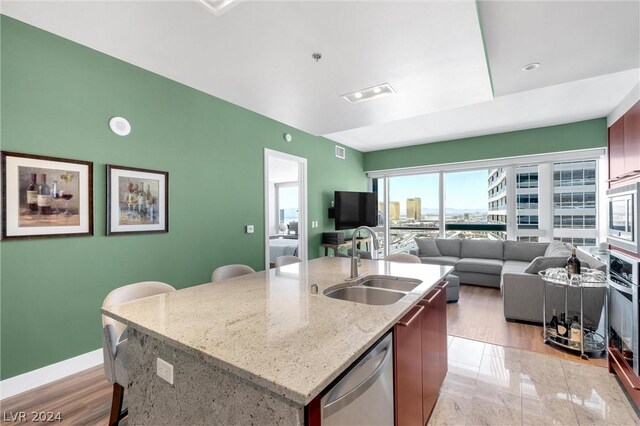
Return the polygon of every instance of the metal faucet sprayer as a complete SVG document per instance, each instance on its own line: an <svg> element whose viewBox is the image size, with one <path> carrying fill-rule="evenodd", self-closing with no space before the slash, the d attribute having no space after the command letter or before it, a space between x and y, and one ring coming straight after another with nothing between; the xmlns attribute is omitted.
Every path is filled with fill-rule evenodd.
<svg viewBox="0 0 640 426"><path fill-rule="evenodd" d="M351 273L350 278L352 279L357 278L359 274L358 269L358 258L356 246L356 242L357 236L360 230L365 230L371 235L373 251L372 258L377 258L377 252L379 248L379 242L376 235L374 230L372 228L365 226L359 226L354 232L352 238L352 248L351 269Z"/></svg>

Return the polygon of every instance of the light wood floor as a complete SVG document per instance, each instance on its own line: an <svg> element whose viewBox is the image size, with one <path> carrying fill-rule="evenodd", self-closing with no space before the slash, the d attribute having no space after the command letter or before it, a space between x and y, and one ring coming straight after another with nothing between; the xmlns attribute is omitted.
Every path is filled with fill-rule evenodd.
<svg viewBox="0 0 640 426"><path fill-rule="evenodd" d="M511 322L507 322L504 317L502 299L499 289L467 285L461 285L459 302L447 304L448 334L489 343L556 356L577 361L581 361L580 357L574 352L562 350L543 343L541 326ZM592 357L585 363L606 367L607 363L604 354L599 358Z"/></svg>
<svg viewBox="0 0 640 426"><path fill-rule="evenodd" d="M22 394L0 401L0 423L9 425L8 419L9 413L26 412L29 421L33 412L60 412L62 417L61 425L107 425L110 406L112 387L105 379L102 366L98 366ZM448 304L448 334L494 344L542 353L578 361L581 359L574 354L558 350L542 343L541 327L525 324L506 322L503 315L502 303L499 290L473 286L462 285L460 289L460 300L454 304ZM606 359L591 359L587 362L594 365L606 366ZM25 422L20 424L36 425L41 423ZM127 426L126 419L120 424Z"/></svg>

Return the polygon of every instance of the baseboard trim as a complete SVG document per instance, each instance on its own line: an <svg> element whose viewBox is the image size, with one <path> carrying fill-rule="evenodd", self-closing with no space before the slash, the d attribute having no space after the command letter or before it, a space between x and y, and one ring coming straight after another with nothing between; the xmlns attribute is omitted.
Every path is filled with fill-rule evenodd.
<svg viewBox="0 0 640 426"><path fill-rule="evenodd" d="M103 350L101 348L90 352L68 359L16 376L0 381L0 400L34 389L38 387L103 363Z"/></svg>

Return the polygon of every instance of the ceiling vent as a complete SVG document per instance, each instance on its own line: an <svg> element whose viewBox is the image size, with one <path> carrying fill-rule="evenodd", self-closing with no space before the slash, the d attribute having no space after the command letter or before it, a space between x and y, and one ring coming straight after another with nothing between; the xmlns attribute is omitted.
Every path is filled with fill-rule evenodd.
<svg viewBox="0 0 640 426"><path fill-rule="evenodd" d="M344 147L339 146L335 146L335 155L336 157L341 159L345 159L345 157L346 151Z"/></svg>
<svg viewBox="0 0 640 426"><path fill-rule="evenodd" d="M214 15L219 16L238 4L241 0L195 0L201 4L214 14Z"/></svg>

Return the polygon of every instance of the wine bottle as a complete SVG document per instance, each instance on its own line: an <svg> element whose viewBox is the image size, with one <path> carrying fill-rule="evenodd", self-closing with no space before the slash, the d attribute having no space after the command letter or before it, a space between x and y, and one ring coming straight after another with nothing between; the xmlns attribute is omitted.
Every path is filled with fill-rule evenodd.
<svg viewBox="0 0 640 426"><path fill-rule="evenodd" d="M29 211L34 212L34 213L38 211L38 193L39 191L37 183L37 174L33 173L31 175L31 182L26 188L26 194L27 204Z"/></svg>
<svg viewBox="0 0 640 426"><path fill-rule="evenodd" d="M556 309L552 309L552 318L549 325L549 329L551 334L553 335L557 334L558 322L557 313Z"/></svg>
<svg viewBox="0 0 640 426"><path fill-rule="evenodd" d="M144 190L144 184L141 180L139 187L138 186L139 189L137 194L138 212L143 214L145 205L146 199L146 194Z"/></svg>
<svg viewBox="0 0 640 426"><path fill-rule="evenodd" d="M37 203L40 214L45 215L51 215L51 203L52 205L51 191L49 186L46 182L46 174L41 174L41 183L38 190Z"/></svg>
<svg viewBox="0 0 640 426"><path fill-rule="evenodd" d="M571 255L567 260L566 266L567 272L570 276L575 275L579 275L581 272L581 264L579 259L577 258L576 254L576 250L574 247L571 251Z"/></svg>
<svg viewBox="0 0 640 426"><path fill-rule="evenodd" d="M148 205L154 204L153 203L153 198L152 194L150 190L150 185L147 185L146 197L146 201Z"/></svg>
<svg viewBox="0 0 640 426"><path fill-rule="evenodd" d="M557 329L557 333L559 336L566 337L568 331L566 325L565 318L565 314L563 311L560 316L560 321L558 322Z"/></svg>
<svg viewBox="0 0 640 426"><path fill-rule="evenodd" d="M581 339L581 330L580 323L578 319L578 315L575 315L572 323L570 329L571 334L570 336L571 342L572 342L574 346L579 346Z"/></svg>

